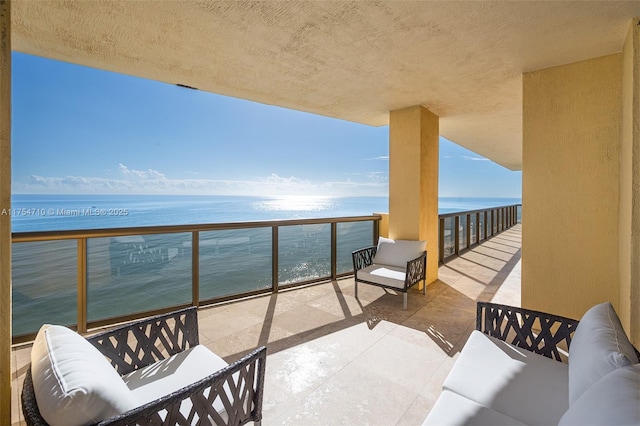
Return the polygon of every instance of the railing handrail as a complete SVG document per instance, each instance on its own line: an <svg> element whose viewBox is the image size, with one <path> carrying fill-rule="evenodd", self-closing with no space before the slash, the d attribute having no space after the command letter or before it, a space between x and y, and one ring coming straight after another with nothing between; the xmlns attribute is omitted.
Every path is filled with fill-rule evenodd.
<svg viewBox="0 0 640 426"><path fill-rule="evenodd" d="M377 214L362 216L298 219L283 219L256 221L215 223L175 225L144 226L136 227L105 228L72 230L42 231L25 231L12 233L12 243L58 240L70 240L84 238L116 237L121 236L178 233L200 231L228 230L288 226L322 224L381 220L381 216Z"/></svg>
<svg viewBox="0 0 640 426"><path fill-rule="evenodd" d="M460 216L464 214L468 214L481 213L485 211L488 211L517 206L515 207L520 207L523 205L520 203L516 204L511 204L485 208L473 210L464 210L453 212L439 214L439 218L445 218L457 216Z"/></svg>

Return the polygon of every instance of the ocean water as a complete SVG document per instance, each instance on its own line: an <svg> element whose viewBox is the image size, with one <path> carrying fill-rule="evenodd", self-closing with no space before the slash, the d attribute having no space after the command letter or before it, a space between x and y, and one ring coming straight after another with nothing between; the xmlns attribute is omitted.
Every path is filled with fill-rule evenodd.
<svg viewBox="0 0 640 426"><path fill-rule="evenodd" d="M0 213L12 215L12 232L64 230L214 223L239 222L269 220L338 217L366 215L388 212L388 197L307 197L301 196L279 197L207 196L110 195L29 195L15 194L12 199L12 208ZM439 199L439 214L522 203L520 198L462 198L444 197Z"/></svg>
<svg viewBox="0 0 640 426"><path fill-rule="evenodd" d="M12 232L66 230L238 222L270 220L359 216L388 211L388 199L380 197L272 197L164 196L14 195L11 209L0 214L12 214ZM87 240L87 317L90 322L188 303L192 301L192 233L168 233L107 238L91 238ZM13 289L13 335L34 334L43 323L74 325L77 317L78 245L76 240L14 243L12 247ZM199 233L199 296L203 301L272 287L272 227L266 226L260 228L208 231ZM331 276L331 228L329 224L278 227L278 285L284 285ZM337 273L352 271L351 251L373 244L372 222L340 222L337 227ZM489 199L443 198L438 205L441 213L507 205L519 203L520 199Z"/></svg>

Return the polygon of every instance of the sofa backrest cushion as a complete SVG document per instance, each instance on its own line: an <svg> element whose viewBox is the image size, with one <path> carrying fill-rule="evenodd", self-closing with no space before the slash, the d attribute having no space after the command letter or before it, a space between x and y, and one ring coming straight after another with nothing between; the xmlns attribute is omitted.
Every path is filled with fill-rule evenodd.
<svg viewBox="0 0 640 426"><path fill-rule="evenodd" d="M640 364L637 364L616 369L595 383L580 396L570 407L560 420L559 425L564 426L574 425L578 426L595 425L640 425L640 408L638 404L640 397Z"/></svg>
<svg viewBox="0 0 640 426"><path fill-rule="evenodd" d="M31 368L34 390L39 410L43 418L52 426L61 425L70 426L92 424L135 408L138 404L122 379L104 356L94 346L81 336L66 327L53 325L44 325L38 332L31 351Z"/></svg>
<svg viewBox="0 0 640 426"><path fill-rule="evenodd" d="M383 237L379 237L379 239L376 254L374 259L374 263L406 268L407 262L420 256L426 249L426 241L402 240L396 240Z"/></svg>
<svg viewBox="0 0 640 426"><path fill-rule="evenodd" d="M638 359L633 346L629 341L615 311L609 301L595 306L586 312L576 328L569 352L569 401L572 405L583 393L599 380L615 369L638 363Z"/></svg>

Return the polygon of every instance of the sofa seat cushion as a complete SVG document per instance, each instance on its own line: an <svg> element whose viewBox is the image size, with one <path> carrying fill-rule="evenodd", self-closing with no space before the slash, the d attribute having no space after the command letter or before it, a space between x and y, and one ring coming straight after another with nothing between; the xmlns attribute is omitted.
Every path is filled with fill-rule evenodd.
<svg viewBox="0 0 640 426"><path fill-rule="evenodd" d="M638 359L633 346L630 342L611 303L607 302L593 306L585 313L579 323L574 334L569 353L569 395L570 403L574 402L590 387L606 375L618 368L638 363Z"/></svg>
<svg viewBox="0 0 640 426"><path fill-rule="evenodd" d="M224 360L202 345L196 346L150 365L132 372L122 377L124 382L141 406L159 398L174 392L194 383L220 370L228 365ZM217 407L213 404L217 411L221 410L223 406Z"/></svg>
<svg viewBox="0 0 640 426"><path fill-rule="evenodd" d="M519 426L524 424L518 420L481 405L476 402L461 396L445 389L440 395L434 406L423 423L423 426L431 425L436 426L481 425L504 426Z"/></svg>
<svg viewBox="0 0 640 426"><path fill-rule="evenodd" d="M514 346L475 330L473 331L443 385L443 389L451 391L526 424L533 425L547 425L556 424L569 407L568 396L568 365Z"/></svg>
<svg viewBox="0 0 640 426"><path fill-rule="evenodd" d="M426 249L426 241L402 240L396 240L383 237L379 237L376 254L374 258L374 263L393 266L405 269L408 261L418 258Z"/></svg>
<svg viewBox="0 0 640 426"><path fill-rule="evenodd" d="M31 353L31 369L34 391L38 407L43 418L52 426L61 425L70 426L92 424L127 411L138 406L136 398L129 390L119 375L100 351L84 338L66 327L54 325L43 325L36 336Z"/></svg>
<svg viewBox="0 0 640 426"><path fill-rule="evenodd" d="M559 426L570 426L607 425L611 426L622 425L640 425L640 364L618 368L601 379L590 387L575 401L571 405L559 422Z"/></svg>
<svg viewBox="0 0 640 426"><path fill-rule="evenodd" d="M381 264L373 264L358 271L357 272L358 279L368 281L399 289L404 289L406 274L406 267L400 267Z"/></svg>

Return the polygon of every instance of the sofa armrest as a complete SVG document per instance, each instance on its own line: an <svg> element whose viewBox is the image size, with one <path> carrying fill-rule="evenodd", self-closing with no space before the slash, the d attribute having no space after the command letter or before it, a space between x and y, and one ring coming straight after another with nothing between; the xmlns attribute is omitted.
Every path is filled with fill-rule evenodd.
<svg viewBox="0 0 640 426"><path fill-rule="evenodd" d="M407 262L406 274L405 283L405 288L409 288L417 283L426 279L426 257L427 253L425 250L420 256L414 259Z"/></svg>
<svg viewBox="0 0 640 426"><path fill-rule="evenodd" d="M571 340L579 321L564 317L517 307L502 305L486 302L477 302L476 329L486 334L525 349L562 362L561 349L568 351L571 344Z"/></svg>
<svg viewBox="0 0 640 426"><path fill-rule="evenodd" d="M136 321L95 335L87 338L110 362L114 368L121 376L160 360L167 358L199 344L197 312L197 307L189 307L184 309Z"/></svg>
<svg viewBox="0 0 640 426"><path fill-rule="evenodd" d="M98 423L99 426L114 425L119 426L145 424L193 424L193 419L199 419L203 423L219 425L241 425L251 421L259 425L261 421L264 388L266 353L266 347L261 347L239 360L201 380L152 402ZM215 401L224 407L224 413L219 413L214 407Z"/></svg>
<svg viewBox="0 0 640 426"><path fill-rule="evenodd" d="M354 251L352 254L354 273L357 273L357 271L373 264L373 260L376 254L377 250L377 246L371 246L365 248Z"/></svg>

